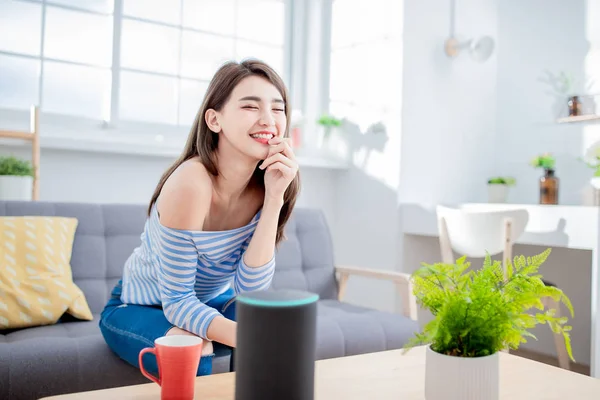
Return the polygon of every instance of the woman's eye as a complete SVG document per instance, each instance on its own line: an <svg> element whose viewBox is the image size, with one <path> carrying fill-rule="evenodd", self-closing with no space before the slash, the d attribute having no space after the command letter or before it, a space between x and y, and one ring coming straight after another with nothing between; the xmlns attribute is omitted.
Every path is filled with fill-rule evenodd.
<svg viewBox="0 0 600 400"><path fill-rule="evenodd" d="M282 112L286 110L282 109L273 109L273 111L275 111Z"/></svg>
<svg viewBox="0 0 600 400"><path fill-rule="evenodd" d="M242 108L247 109L258 109L258 107L254 106L245 106Z"/></svg>

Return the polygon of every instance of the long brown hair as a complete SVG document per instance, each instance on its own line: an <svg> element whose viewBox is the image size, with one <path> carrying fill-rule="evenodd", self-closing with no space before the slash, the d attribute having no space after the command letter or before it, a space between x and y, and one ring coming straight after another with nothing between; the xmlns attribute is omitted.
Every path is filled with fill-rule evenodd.
<svg viewBox="0 0 600 400"><path fill-rule="evenodd" d="M287 90L281 78L273 69L263 62L251 59L240 62L229 62L225 64L217 71L209 85L203 102L195 118L182 153L179 157L166 171L162 176L153 194L148 207L148 216L166 181L177 168L184 162L197 156L209 173L215 176L219 174L216 157L216 151L218 144L219 134L211 131L206 124L205 116L207 109L221 110L226 103L237 84L247 77L252 76L259 76L266 79L277 88L284 100L287 123L284 137L289 137L289 130L291 115ZM299 172L284 193L284 203L280 212L276 237L276 245L284 238L284 228L294 207L300 188ZM264 172L257 167L254 174L256 183L264 186Z"/></svg>

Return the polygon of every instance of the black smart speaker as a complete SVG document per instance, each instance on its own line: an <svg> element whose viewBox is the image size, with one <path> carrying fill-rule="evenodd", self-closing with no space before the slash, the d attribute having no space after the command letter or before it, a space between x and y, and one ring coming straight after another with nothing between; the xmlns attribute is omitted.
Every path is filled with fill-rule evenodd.
<svg viewBox="0 0 600 400"><path fill-rule="evenodd" d="M234 353L235 371L235 400L314 400L314 370L316 354L316 319L318 294L291 290L274 290L245 293L236 297L237 345Z"/></svg>

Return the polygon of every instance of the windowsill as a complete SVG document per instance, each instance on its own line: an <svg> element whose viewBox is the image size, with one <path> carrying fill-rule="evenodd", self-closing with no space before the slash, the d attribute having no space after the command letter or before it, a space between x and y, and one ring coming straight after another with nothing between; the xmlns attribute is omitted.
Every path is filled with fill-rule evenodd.
<svg viewBox="0 0 600 400"><path fill-rule="evenodd" d="M142 137L133 136L129 137L101 137L89 135L85 137L49 136L42 135L39 140L43 155L43 149L98 153L117 154L175 159L180 155L184 142L178 143L174 141L167 141L160 136L146 135ZM348 165L341 160L317 155L303 155L300 149L297 153L297 159L301 167L340 170L348 169ZM7 141L2 139L1 143L7 145L29 146L27 142L17 140Z"/></svg>
<svg viewBox="0 0 600 400"><path fill-rule="evenodd" d="M40 121L40 142L42 157L45 149L95 153L116 154L176 159L180 155L188 135L187 129L148 124L132 124L122 123L119 129L101 127L99 123L95 121L42 114ZM309 154L302 149L296 149L297 159L301 167L340 170L348 169L349 165L343 160L313 152ZM2 121L2 129L10 129L28 131L28 113L24 111L0 110L0 121ZM30 146L28 141L0 139L0 144L8 146Z"/></svg>

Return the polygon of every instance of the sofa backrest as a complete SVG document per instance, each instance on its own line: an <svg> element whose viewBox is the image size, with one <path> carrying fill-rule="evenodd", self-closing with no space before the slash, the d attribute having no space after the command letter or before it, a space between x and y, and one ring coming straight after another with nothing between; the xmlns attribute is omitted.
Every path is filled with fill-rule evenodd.
<svg viewBox="0 0 600 400"><path fill-rule="evenodd" d="M114 285L121 278L125 261L139 244L146 217L146 205L39 202L0 201L0 216L21 216L30 215L75 217L78 221L73 247L71 262L73 280L84 293L93 313L101 312ZM333 264L333 252L329 230L322 212L318 210L296 208L286 227L287 240L281 243L276 256L276 270L271 289L290 288L310 291L319 294L321 298L334 298L337 294Z"/></svg>

